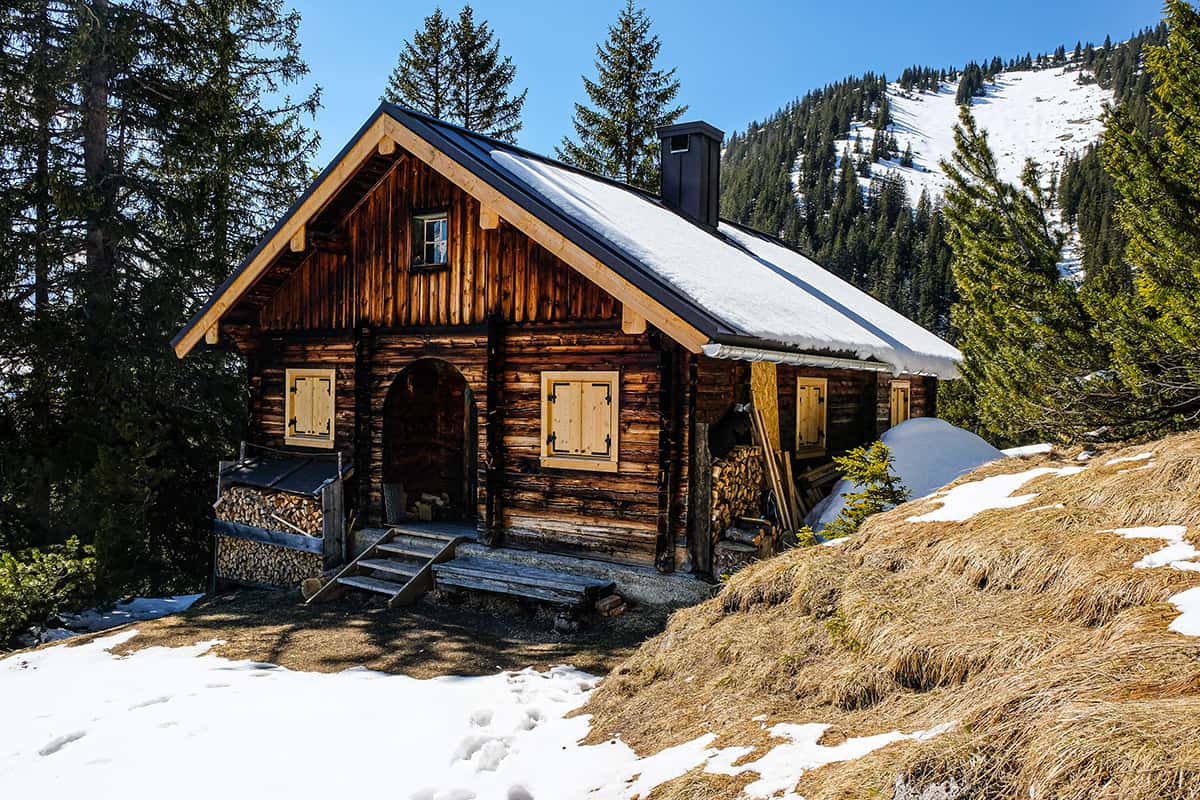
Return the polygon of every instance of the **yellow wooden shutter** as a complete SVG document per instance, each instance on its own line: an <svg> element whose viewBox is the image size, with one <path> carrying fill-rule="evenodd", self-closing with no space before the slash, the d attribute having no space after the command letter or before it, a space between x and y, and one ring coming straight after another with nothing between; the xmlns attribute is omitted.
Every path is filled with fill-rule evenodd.
<svg viewBox="0 0 1200 800"><path fill-rule="evenodd" d="M311 431L313 435L326 436L332 431L333 421L333 394L332 380L327 378L319 378L317 379L310 379L312 399L312 410L310 420Z"/></svg>
<svg viewBox="0 0 1200 800"><path fill-rule="evenodd" d="M891 384L890 402L891 410L891 426L897 425L909 419L911 412L911 387L909 381L896 381Z"/></svg>
<svg viewBox="0 0 1200 800"><path fill-rule="evenodd" d="M551 404L549 451L555 454L578 454L580 450L581 422L581 386L579 381L552 381L550 385L550 395L548 399Z"/></svg>
<svg viewBox="0 0 1200 800"><path fill-rule="evenodd" d="M796 451L819 449L825 447L826 407L826 380L815 378L797 378L797 418Z"/></svg>
<svg viewBox="0 0 1200 800"><path fill-rule="evenodd" d="M293 393L293 430L296 435L309 435L312 431L313 380L306 377L299 377L294 380Z"/></svg>
<svg viewBox="0 0 1200 800"><path fill-rule="evenodd" d="M610 454L612 441L612 407L614 387L610 382L583 382L581 389L582 408L581 452L588 455L606 456Z"/></svg>

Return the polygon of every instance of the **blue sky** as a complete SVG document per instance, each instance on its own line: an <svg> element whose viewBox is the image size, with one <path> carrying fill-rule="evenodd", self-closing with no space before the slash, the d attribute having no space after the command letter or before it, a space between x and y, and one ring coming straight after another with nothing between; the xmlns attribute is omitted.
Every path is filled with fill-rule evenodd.
<svg viewBox="0 0 1200 800"><path fill-rule="evenodd" d="M702 118L727 132L740 129L814 87L865 71L885 72L891 78L913 63L942 67L998 55L1006 58L1028 51L1049 51L1061 43L1071 48L1076 40L1101 42L1110 33L1116 41L1159 20L1161 0L936 0L772 3L759 0L719 3L708 0L650 0L644 3L663 42L661 64L677 68L688 119ZM401 47L436 2L381 2L377 0L292 0L303 17L300 34L303 55L311 69L310 80L322 85L324 106L314 122L323 139L316 166L324 166L374 109ZM488 19L518 69L516 86L529 88L519 144L546 154L570 131L574 101L583 99L580 74L593 74L594 44L604 38L623 1L547 2L477 0L476 17ZM443 10L458 12L460 1L443 2Z"/></svg>

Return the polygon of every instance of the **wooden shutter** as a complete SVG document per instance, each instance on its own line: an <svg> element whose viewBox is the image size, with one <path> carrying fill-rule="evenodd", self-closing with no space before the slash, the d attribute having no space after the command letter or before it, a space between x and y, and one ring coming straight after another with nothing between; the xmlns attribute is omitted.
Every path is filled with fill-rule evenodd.
<svg viewBox="0 0 1200 800"><path fill-rule="evenodd" d="M796 452L824 450L826 435L826 396L827 380L822 378L808 378L800 377L797 381Z"/></svg>
<svg viewBox="0 0 1200 800"><path fill-rule="evenodd" d="M579 381L552 381L550 385L550 392L546 400L550 403L550 431L547 442L549 451L554 454L574 455L580 452L581 421L580 416L581 396Z"/></svg>
<svg viewBox="0 0 1200 800"><path fill-rule="evenodd" d="M330 448L334 446L335 432L334 428L335 404L335 371L331 369L288 369L285 373L287 423L285 430L285 443L300 446Z"/></svg>
<svg viewBox="0 0 1200 800"><path fill-rule="evenodd" d="M311 435L312 431L313 381L307 377L296 377L292 390L293 402L293 432L297 435Z"/></svg>
<svg viewBox="0 0 1200 800"><path fill-rule="evenodd" d="M911 385L909 381L893 381L891 385L890 398L890 423L893 427L909 419L911 412Z"/></svg>
<svg viewBox="0 0 1200 800"><path fill-rule="evenodd" d="M543 372L541 378L543 392L541 464L546 467L608 471L616 471L618 466L618 433L617 429L619 374L615 372Z"/></svg>
<svg viewBox="0 0 1200 800"><path fill-rule="evenodd" d="M613 386L610 382L594 382L588 381L581 384L582 412L581 453L588 455L608 456L611 450Z"/></svg>

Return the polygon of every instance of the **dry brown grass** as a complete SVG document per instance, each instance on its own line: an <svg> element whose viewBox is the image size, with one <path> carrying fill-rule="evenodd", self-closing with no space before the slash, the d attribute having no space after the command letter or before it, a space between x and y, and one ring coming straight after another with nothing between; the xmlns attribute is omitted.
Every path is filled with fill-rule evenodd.
<svg viewBox="0 0 1200 800"><path fill-rule="evenodd" d="M1166 628L1177 613L1167 598L1200 582L1200 574L1167 569L1134 570L1131 565L1162 542L1125 539L1102 530L1143 525L1186 524L1193 542L1200 527L1200 433L1098 455L1080 475L1040 477L1019 490L1040 495L1025 506L983 512L965 522L909 523L906 518L937 506L923 499L871 519L851 542L796 551L745 569L710 603L677 613L665 630L617 668L584 711L595 714L594 739L618 734L643 754L714 732L722 743L770 747L769 735L750 718L763 713L774 722L827 722L833 726L826 739L958 722L956 730L930 740L895 744L854 762L831 765L805 775L798 790L807 798L891 797L897 775L920 787L953 781L970 787L970 798L1155 798L1200 798L1200 640L1171 633ZM655 798L734 798L752 775L732 779L693 772L653 792ZM1064 461L1023 459L989 464L962 481ZM1154 451L1154 460L1106 464L1112 457Z"/></svg>

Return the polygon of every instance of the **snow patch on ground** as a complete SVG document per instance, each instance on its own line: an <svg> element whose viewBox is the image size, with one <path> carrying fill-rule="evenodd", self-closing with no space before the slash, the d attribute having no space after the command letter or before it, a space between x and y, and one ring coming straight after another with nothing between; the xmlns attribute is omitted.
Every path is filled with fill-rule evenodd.
<svg viewBox="0 0 1200 800"><path fill-rule="evenodd" d="M854 759L896 741L928 739L949 726L911 733L893 732L851 739L830 748L817 743L827 725L780 723L769 732L783 741L749 764L733 765L754 750L748 747L713 748L711 734L641 759L619 739L598 745L579 745L589 728L588 716L566 717L586 701L599 679L569 667L421 680L356 668L333 674L295 672L272 664L224 659L210 652L215 641L177 648L152 647L119 657L108 651L137 635L132 628L76 647L52 647L0 660L0 704L7 724L0 726L0 785L13 797L121 797L127 800L160 800L167 786L173 798L209 798L212 780L179 780L198 764L220 765L221 781L246 797L322 798L332 796L377 796L383 779L389 796L402 800L586 800L627 800L699 766L712 773L758 775L745 791L748 798L787 797L804 772L829 763ZM352 720L355 736L322 736L321 767L305 744L322 731L340 731ZM373 769L327 769L328 764L386 765L386 775Z"/></svg>
<svg viewBox="0 0 1200 800"><path fill-rule="evenodd" d="M1145 461L1153 458L1153 452L1144 452L1129 456L1124 456L1110 459L1105 462L1106 465L1112 465L1124 463Z"/></svg>
<svg viewBox="0 0 1200 800"><path fill-rule="evenodd" d="M1000 458L1002 453L976 435L936 418L913 418L886 431L880 438L889 448L893 457L893 471L910 493L910 500L927 496L948 483L981 465ZM817 530L832 522L844 508L846 495L860 488L847 480L840 480L828 496L812 509L804 521Z"/></svg>
<svg viewBox="0 0 1200 800"><path fill-rule="evenodd" d="M68 628L76 632L97 632L132 622L154 619L184 611L191 607L204 594L194 594L155 598L135 598L117 603L112 609L91 609L75 614L61 614L60 616Z"/></svg>
<svg viewBox="0 0 1200 800"><path fill-rule="evenodd" d="M1165 540L1167 544L1163 548L1148 555L1133 564L1134 568L1143 569L1162 567L1166 566L1176 570L1200 573L1200 551L1185 538L1187 527L1180 525L1162 525L1112 529L1101 533L1115 533L1128 539L1145 539L1152 538ZM1169 630L1188 636L1200 636L1200 587L1195 587L1172 596L1168 600L1180 611L1180 615L1169 625ZM1141 454L1128 458L1118 459L1114 461L1140 460L1141 456L1151 454Z"/></svg>
<svg viewBox="0 0 1200 800"><path fill-rule="evenodd" d="M1000 451L1005 457L1025 457L1035 455L1047 454L1051 452L1053 448L1052 444L1048 443L1039 443L1028 445L1015 447L1004 449Z"/></svg>
<svg viewBox="0 0 1200 800"><path fill-rule="evenodd" d="M1028 482L1043 475L1069 476L1083 471L1086 467L1039 467L1021 472L994 476L961 484L936 497L941 502L941 507L925 514L907 518L908 522L965 521L985 510L1020 506L1037 497L1037 493L1018 495L1011 494Z"/></svg>

